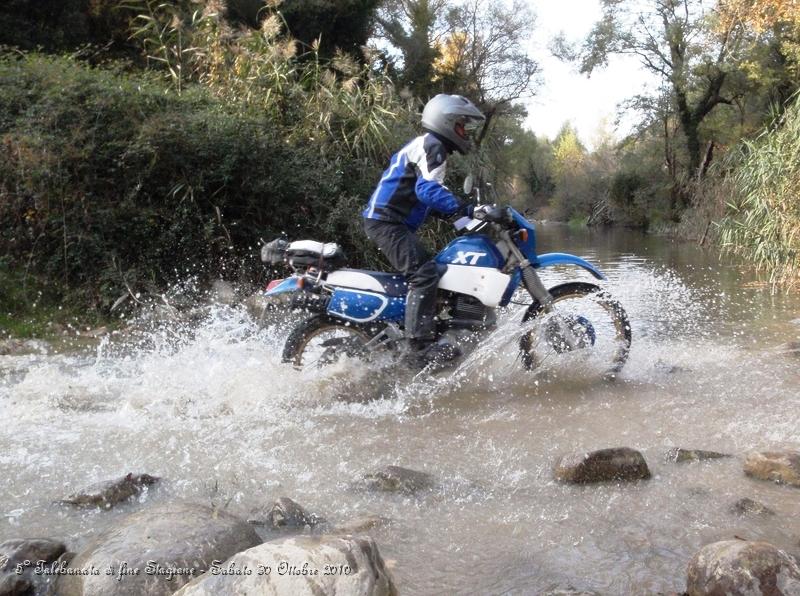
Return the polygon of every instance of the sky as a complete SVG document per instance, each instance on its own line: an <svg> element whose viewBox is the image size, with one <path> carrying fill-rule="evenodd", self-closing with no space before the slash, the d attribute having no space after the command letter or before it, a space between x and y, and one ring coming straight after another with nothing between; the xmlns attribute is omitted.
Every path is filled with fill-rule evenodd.
<svg viewBox="0 0 800 596"><path fill-rule="evenodd" d="M532 54L540 65L542 82L533 98L524 102L528 111L526 127L539 135L554 138L565 121L569 121L575 126L582 141L592 149L603 125L617 138L621 138L631 131L632 121L623 122L616 130L614 124L617 113L617 104L654 84L654 78L640 66L639 61L631 57L612 57L607 67L592 74L591 78L579 74L575 65L565 63L552 56L548 49L551 39L562 30L569 41L583 41L601 14L600 0L528 0L536 14L536 26L533 37L530 41Z"/></svg>

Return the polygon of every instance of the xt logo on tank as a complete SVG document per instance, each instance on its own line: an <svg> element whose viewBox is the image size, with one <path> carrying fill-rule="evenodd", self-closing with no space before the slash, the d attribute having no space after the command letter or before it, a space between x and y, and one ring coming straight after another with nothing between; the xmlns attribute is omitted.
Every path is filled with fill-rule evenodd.
<svg viewBox="0 0 800 596"><path fill-rule="evenodd" d="M481 257L488 255L484 252L470 252L458 251L456 258L452 262L452 264L463 264L476 265Z"/></svg>

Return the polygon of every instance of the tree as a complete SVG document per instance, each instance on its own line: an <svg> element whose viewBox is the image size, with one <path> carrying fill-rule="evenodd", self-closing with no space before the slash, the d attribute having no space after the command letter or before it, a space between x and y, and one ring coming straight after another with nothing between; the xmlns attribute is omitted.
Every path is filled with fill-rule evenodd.
<svg viewBox="0 0 800 596"><path fill-rule="evenodd" d="M719 104L734 104L735 96L726 94L726 82L738 66L739 56L738 50L742 37L741 29L735 22L719 27L709 27L709 21L718 17L715 13L706 11L701 0L649 0L644 3L623 3L616 0L603 0L603 17L593 28L580 54L581 72L589 74L605 64L611 54L627 54L637 56L645 68L663 78L670 88L671 96L684 138L690 175L702 174L703 156L701 125Z"/></svg>
<svg viewBox="0 0 800 596"><path fill-rule="evenodd" d="M497 109L533 92L539 67L529 54L525 45L533 30L535 18L523 0L515 0L510 4L501 0L465 0L460 3L450 3L446 0L390 0L377 17L384 38L401 52L403 62L401 80L418 98L425 100L436 92L457 93L470 97L492 118Z"/></svg>
<svg viewBox="0 0 800 596"><path fill-rule="evenodd" d="M332 58L337 49L345 52L363 61L361 49L367 42L371 32L376 11L380 0L294 0L283 2L279 0L227 0L227 16L232 20L244 23L253 28L258 27L262 19L276 9L282 15L289 33L308 48L319 40L317 45L320 56L324 58Z"/></svg>
<svg viewBox="0 0 800 596"><path fill-rule="evenodd" d="M423 100L433 95L434 64L439 56L440 37L443 31L443 17L446 5L445 0L387 0L376 16L376 20L379 26L379 35L399 52L402 60L402 67L397 69L397 79L400 86L407 88L413 95Z"/></svg>
<svg viewBox="0 0 800 596"><path fill-rule="evenodd" d="M486 114L487 122L478 140L479 144L491 128L492 119L498 115L508 111L513 101L523 97L533 95L540 66L530 55L526 43L534 29L535 19L527 4L519 0L514 0L511 5L501 0L468 0L449 11L446 20L449 32L442 46L439 60L435 63L436 81L442 91L461 93L472 97Z"/></svg>

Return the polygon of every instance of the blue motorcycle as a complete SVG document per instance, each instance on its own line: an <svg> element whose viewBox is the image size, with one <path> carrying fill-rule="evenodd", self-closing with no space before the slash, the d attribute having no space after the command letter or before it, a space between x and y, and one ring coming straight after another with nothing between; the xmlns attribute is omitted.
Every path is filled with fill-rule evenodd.
<svg viewBox="0 0 800 596"><path fill-rule="evenodd" d="M566 253L537 254L535 227L513 207L477 206L472 218L463 218L455 224L462 233L434 258L444 271L438 287L436 324L439 336L462 344L491 332L497 325L496 309L522 301L527 305L519 328L518 351L524 368L536 369L556 355L591 358L612 375L620 371L628 357L632 331L626 314L621 305L597 285L584 282L569 282L545 289L537 270L558 265L570 265L582 268L601 281L605 276L588 261ZM262 260L271 263L289 263L295 275L270 285L265 294L268 299L292 293L291 306L310 314L292 329L283 349L283 361L301 368L330 365L344 357L367 358L378 353L396 353L401 344L407 287L402 274L343 268L343 254L337 244L306 241L288 243L280 239L263 247Z"/></svg>

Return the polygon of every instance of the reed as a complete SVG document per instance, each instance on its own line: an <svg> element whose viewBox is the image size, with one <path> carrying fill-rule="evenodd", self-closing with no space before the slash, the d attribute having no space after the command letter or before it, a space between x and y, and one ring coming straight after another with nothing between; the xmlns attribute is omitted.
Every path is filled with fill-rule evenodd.
<svg viewBox="0 0 800 596"><path fill-rule="evenodd" d="M728 214L720 223L720 241L725 248L752 261L759 269L767 272L774 289L780 286L791 288L800 284L800 98L796 97L775 123L753 140L742 141L735 165L728 176L733 188L732 198L728 203Z"/></svg>

